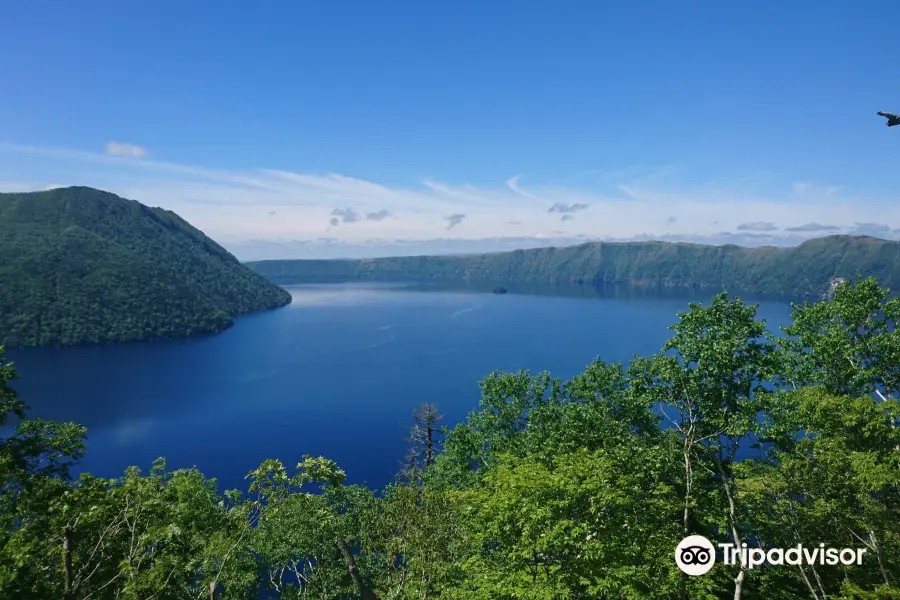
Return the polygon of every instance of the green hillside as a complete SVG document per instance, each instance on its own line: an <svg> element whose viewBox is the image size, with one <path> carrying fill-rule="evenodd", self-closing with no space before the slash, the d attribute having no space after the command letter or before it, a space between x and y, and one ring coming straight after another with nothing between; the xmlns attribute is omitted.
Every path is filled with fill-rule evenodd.
<svg viewBox="0 0 900 600"><path fill-rule="evenodd" d="M900 243L867 237L830 236L811 240L792 248L721 246L666 242L590 243L569 247L536 249L467 256L428 256L351 260L273 260L248 263L250 267L270 280L282 285L311 282L334 282L364 280L462 280L483 281L627 283L645 285L678 286L738 290L766 294L794 296L811 295L819 296L827 289L832 278L856 279L858 275L875 277L891 290L900 290Z"/></svg>
<svg viewBox="0 0 900 600"><path fill-rule="evenodd" d="M62 345L181 337L228 328L234 315L289 304L291 295L239 263L231 254L171 211L146 206L103 191L84 187L71 187L33 193L0 194L0 345L13 346Z"/></svg>

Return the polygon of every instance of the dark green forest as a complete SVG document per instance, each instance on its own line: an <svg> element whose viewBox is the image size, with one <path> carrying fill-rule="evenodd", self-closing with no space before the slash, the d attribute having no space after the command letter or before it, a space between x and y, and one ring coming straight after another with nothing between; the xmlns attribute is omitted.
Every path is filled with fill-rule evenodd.
<svg viewBox="0 0 900 600"><path fill-rule="evenodd" d="M352 260L272 260L246 263L254 270L280 285L305 283L377 280L401 281L415 280L570 283L610 284L614 283L738 290L743 292L791 297L823 296L833 278L856 279L860 276L876 277L883 285L895 290L900 289L900 243L863 236L831 236L809 240L796 247L785 248L769 247L746 248L733 245L719 246L669 242L589 243L569 247L532 249L479 255L402 257Z"/></svg>
<svg viewBox="0 0 900 600"><path fill-rule="evenodd" d="M171 211L150 207L99 190L83 187L71 187L32 193L0 194L0 344L8 346L41 346L172 338L222 330L232 325L232 317L247 312L282 306L290 302L290 295L239 263L230 253Z"/></svg>
<svg viewBox="0 0 900 600"><path fill-rule="evenodd" d="M170 470L161 458L145 472L130 467L120 478L69 477L70 467L86 454L85 428L77 424L27 419L25 400L15 396L15 366L0 360L0 422L8 432L0 447L2 540L0 544L0 596L18 600L205 599L322 599L747 599L900 599L900 329L900 304L872 279L839 285L830 299L795 305L791 324L776 337L756 315L756 307L724 293L673 318L670 338L657 354L614 365L597 359L571 380L561 381L548 373L494 372L481 381L481 403L462 424L442 427L439 408L410 397L409 452L395 482L381 491L347 483L341 467L325 457L306 456L300 439L294 456L263 460L247 477L246 490L221 491L197 469ZM701 534L717 542L747 543L750 548L790 548L798 545L866 549L862 566L817 564L745 567L717 563L708 574L691 578L676 568L674 548L688 534ZM739 458L737 446L751 450Z"/></svg>

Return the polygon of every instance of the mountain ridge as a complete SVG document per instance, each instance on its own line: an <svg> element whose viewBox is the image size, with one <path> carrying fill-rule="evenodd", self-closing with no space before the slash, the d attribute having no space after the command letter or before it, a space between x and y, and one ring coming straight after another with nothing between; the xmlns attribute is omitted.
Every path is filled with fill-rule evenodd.
<svg viewBox="0 0 900 600"><path fill-rule="evenodd" d="M422 280L559 283L564 282L604 284L615 283L684 287L714 288L786 296L820 295L826 291L833 278L854 280L861 276L874 276L888 288L900 292L900 243L868 236L832 235L808 240L795 247L746 247L730 244L719 246L685 242L644 241L638 242L588 242L572 246L552 247L466 255L442 255L352 259L274 260L246 262L247 266L279 285L377 280Z"/></svg>

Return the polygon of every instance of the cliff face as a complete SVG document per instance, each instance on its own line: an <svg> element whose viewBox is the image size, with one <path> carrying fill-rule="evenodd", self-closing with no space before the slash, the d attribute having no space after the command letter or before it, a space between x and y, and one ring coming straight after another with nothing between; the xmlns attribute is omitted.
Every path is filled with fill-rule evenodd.
<svg viewBox="0 0 900 600"><path fill-rule="evenodd" d="M629 283L641 285L676 286L740 290L765 294L793 296L820 296L834 278L854 279L860 276L876 276L881 284L900 291L900 243L868 237L830 236L811 240L793 248L721 246L659 242L617 243L593 243L561 248L547 248L468 256L429 256L352 260L279 260L248 263L249 267L274 282L283 285L302 283L377 280L465 280L484 281Z"/></svg>
<svg viewBox="0 0 900 600"><path fill-rule="evenodd" d="M181 337L224 329L231 324L233 315L289 304L290 294L238 262L234 256L174 213L91 188L75 187L23 194L0 194L0 345L13 346L59 345Z"/></svg>

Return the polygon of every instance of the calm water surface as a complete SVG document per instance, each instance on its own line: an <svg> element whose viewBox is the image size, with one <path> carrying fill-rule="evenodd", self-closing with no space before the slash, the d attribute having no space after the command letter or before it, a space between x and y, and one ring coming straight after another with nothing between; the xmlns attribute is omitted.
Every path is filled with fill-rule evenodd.
<svg viewBox="0 0 900 600"><path fill-rule="evenodd" d="M280 458L292 466L306 453L334 458L348 473L349 482L383 486L396 472L405 450L403 424L409 422L412 409L424 401L439 404L448 425L462 420L479 401L478 381L492 370L546 370L564 379L579 373L596 355L608 361L626 361L634 354L656 353L669 334L667 328L691 300L708 299L711 294L691 292L603 291L549 287L516 289L502 295L489 293L491 286L459 290L443 286L367 285L292 286L293 303L285 308L240 318L232 329L218 335L186 340L59 349L9 349L21 376L15 387L32 408L31 416L76 421L89 427L89 452L80 469L102 476L118 476L130 464L147 469L156 456L166 456L171 468L198 466L206 475L218 478L222 488L245 488L243 476L265 458ZM761 301L760 313L773 329L789 321L790 306L784 301Z"/></svg>

